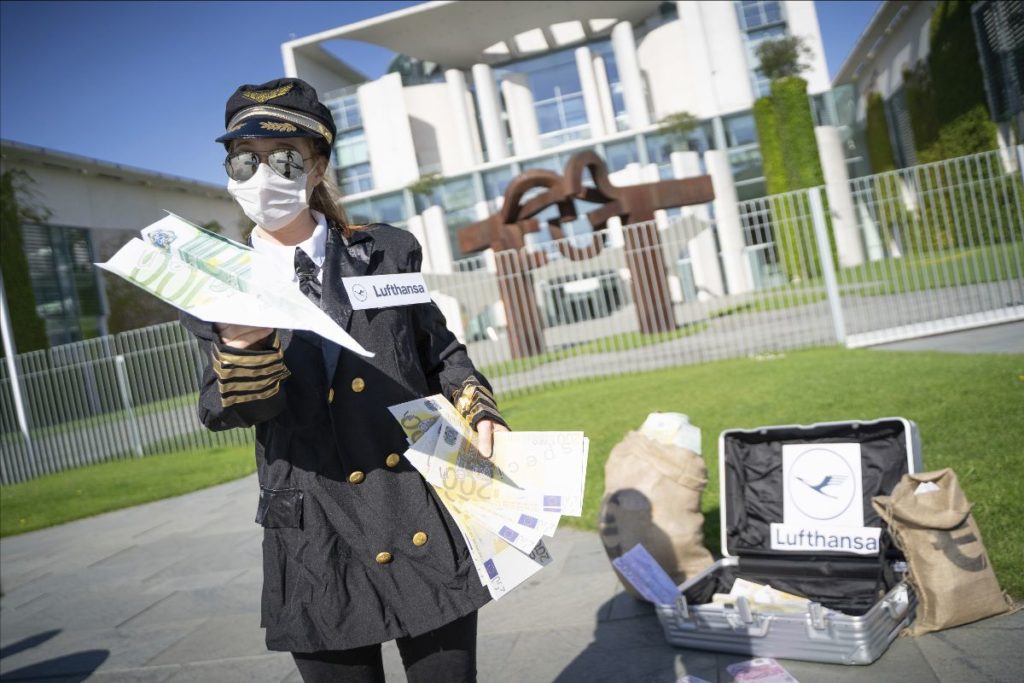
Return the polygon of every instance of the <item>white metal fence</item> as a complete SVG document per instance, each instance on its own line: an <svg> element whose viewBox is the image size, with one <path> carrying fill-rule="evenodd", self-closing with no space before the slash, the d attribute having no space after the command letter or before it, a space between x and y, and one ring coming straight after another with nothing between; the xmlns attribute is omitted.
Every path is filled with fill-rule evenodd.
<svg viewBox="0 0 1024 683"><path fill-rule="evenodd" d="M459 261L453 273L427 275L428 284L473 359L504 397L582 379L821 345L855 346L1024 317L1024 189L1019 168L1007 169L997 151L856 179L850 185L863 257L837 252L833 214L822 187L742 202L738 209L746 246L739 256L717 253L716 225L698 208L671 218ZM7 483L106 459L252 440L251 431L207 432L196 421L194 408L201 362L195 342L174 323L23 355L17 360L32 430L31 444L20 436L7 375L0 370L0 481Z"/></svg>
<svg viewBox="0 0 1024 683"><path fill-rule="evenodd" d="M18 355L16 361L30 437L26 440L18 422L6 365L0 366L0 483L7 484L84 465L125 457L139 457L154 453L250 442L252 438L250 429L215 433L205 430L196 419L196 408L202 363L195 339L175 322Z"/></svg>

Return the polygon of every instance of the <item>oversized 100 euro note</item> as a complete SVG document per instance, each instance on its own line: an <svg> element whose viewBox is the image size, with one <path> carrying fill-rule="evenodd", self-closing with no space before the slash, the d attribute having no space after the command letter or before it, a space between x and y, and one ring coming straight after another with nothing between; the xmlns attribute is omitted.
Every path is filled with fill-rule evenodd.
<svg viewBox="0 0 1024 683"><path fill-rule="evenodd" d="M208 322L297 330L309 330L362 356L373 356L300 291L294 282L279 280L268 256L256 252L249 247L196 226L172 213L141 231L143 239L134 238L105 263L95 264L117 275L179 309Z"/></svg>
<svg viewBox="0 0 1024 683"><path fill-rule="evenodd" d="M497 600L551 562L551 557L543 543L539 540L526 550L522 550L497 535L477 518L476 513L468 510L462 501L455 500L446 489L432 485L439 498L452 516L463 535L482 585L487 586L492 597ZM436 420L432 427L420 433L419 438L406 452L405 457L420 471L431 457L438 441L443 426Z"/></svg>

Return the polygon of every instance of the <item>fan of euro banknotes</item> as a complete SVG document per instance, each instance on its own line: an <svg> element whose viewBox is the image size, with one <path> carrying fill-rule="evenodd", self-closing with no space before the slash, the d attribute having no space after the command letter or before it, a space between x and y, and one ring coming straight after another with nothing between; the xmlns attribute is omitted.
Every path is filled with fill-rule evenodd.
<svg viewBox="0 0 1024 683"><path fill-rule="evenodd" d="M487 586L492 597L497 600L552 561L542 539L553 535L562 515L577 516L581 515L589 442L582 432L496 432L491 459L484 459L477 449L477 435L465 419L442 395L434 395L393 406L389 409L402 426L411 445L404 457L422 474L451 514L463 534L482 584Z"/></svg>

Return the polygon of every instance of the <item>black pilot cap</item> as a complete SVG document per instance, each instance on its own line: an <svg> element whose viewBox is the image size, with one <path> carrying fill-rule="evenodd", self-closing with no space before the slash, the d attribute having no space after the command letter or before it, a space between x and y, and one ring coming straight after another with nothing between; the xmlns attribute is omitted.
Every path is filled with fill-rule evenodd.
<svg viewBox="0 0 1024 683"><path fill-rule="evenodd" d="M217 142L227 143L232 140L242 138L260 138L309 137L325 142L328 148L332 147L336 134L336 126L330 111L319 99L314 88L304 81L296 78L281 78L259 85L242 85L228 99L225 112L225 134L217 138Z"/></svg>

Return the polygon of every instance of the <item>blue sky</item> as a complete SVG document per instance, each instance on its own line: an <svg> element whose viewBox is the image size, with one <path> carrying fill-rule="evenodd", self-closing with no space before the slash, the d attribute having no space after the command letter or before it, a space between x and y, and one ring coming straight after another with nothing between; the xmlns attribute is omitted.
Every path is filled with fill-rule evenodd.
<svg viewBox="0 0 1024 683"><path fill-rule="evenodd" d="M223 150L212 141L223 130L223 106L227 97L239 84L263 82L283 75L280 46L281 42L419 3L394 1L352 2L16 2L0 1L0 138L219 184L225 182L222 168ZM878 0L846 1L816 2L830 73L835 73L879 4ZM333 43L333 51L372 79L384 73L392 55L382 48L350 41Z"/></svg>

